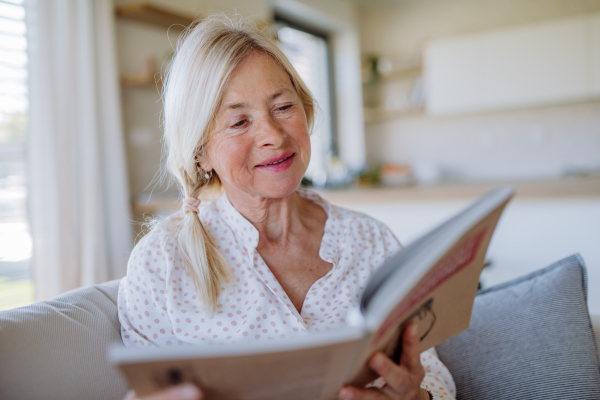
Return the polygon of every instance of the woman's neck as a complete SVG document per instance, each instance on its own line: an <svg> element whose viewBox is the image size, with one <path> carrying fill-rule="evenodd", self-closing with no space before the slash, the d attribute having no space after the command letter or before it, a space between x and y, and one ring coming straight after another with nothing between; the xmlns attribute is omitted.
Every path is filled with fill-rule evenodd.
<svg viewBox="0 0 600 400"><path fill-rule="evenodd" d="M255 196L240 195L234 192L227 194L230 202L259 232L259 241L273 245L289 243L291 237L304 231L313 229L316 225L316 218L320 219L312 208L316 207L324 214L322 208L312 202L301 197L296 191L289 195L282 198L267 198Z"/></svg>

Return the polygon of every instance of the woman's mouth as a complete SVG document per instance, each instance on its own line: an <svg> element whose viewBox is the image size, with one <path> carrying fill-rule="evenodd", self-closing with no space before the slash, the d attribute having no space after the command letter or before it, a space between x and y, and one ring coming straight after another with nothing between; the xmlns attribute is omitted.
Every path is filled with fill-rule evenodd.
<svg viewBox="0 0 600 400"><path fill-rule="evenodd" d="M266 164L263 166L274 165L275 165L283 162L290 158L292 156L288 156L290 157L287 157L278 161L272 163Z"/></svg>
<svg viewBox="0 0 600 400"><path fill-rule="evenodd" d="M293 162L294 157L295 153L290 152L282 154L283 157L277 157L278 159L272 161L267 159L268 162L261 165L257 165L256 168L266 171L275 172L280 172L288 169Z"/></svg>

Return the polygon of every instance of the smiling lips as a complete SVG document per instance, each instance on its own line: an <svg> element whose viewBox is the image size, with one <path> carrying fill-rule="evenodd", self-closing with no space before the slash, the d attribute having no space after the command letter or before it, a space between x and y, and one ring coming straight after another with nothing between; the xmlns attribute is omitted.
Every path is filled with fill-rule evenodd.
<svg viewBox="0 0 600 400"><path fill-rule="evenodd" d="M266 171L275 172L279 172L287 170L293 162L294 157L296 153L290 152L286 152L279 156L269 159L265 160L261 165L257 165L255 168Z"/></svg>

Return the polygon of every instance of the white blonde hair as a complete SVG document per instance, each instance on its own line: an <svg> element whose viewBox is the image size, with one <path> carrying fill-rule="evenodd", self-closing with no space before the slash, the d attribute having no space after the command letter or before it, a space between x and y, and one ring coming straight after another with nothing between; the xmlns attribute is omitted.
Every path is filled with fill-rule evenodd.
<svg viewBox="0 0 600 400"><path fill-rule="evenodd" d="M165 167L176 179L181 188L184 197L192 197L204 200L210 198L209 193L221 192L221 181L215 172L207 179L199 164L205 154L204 148L207 143L231 74L241 60L254 51L259 51L270 56L285 70L303 105L307 118L308 126L312 127L314 116L314 101L310 92L279 47L274 35L265 29L260 29L254 24L244 20L238 15L230 16L220 13L206 17L187 28L178 41L176 52L164 79L163 101L164 105L163 118L165 151ZM197 213L187 212L179 236L179 245L184 257L186 271L190 273L206 310L214 312L221 292L234 278L233 271L220 251L218 246L201 222Z"/></svg>

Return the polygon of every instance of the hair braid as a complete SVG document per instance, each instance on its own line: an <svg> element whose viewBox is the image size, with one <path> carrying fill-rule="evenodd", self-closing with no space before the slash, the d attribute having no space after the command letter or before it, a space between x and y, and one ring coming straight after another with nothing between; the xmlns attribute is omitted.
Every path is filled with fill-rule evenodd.
<svg viewBox="0 0 600 400"><path fill-rule="evenodd" d="M207 310L214 312L217 306L220 291L232 282L234 276L230 266L220 251L219 247L200 220L200 216L194 212L186 212L184 219L184 223L179 235L179 241L186 265L189 269L197 291ZM199 170L194 183L192 179L185 179L188 184L185 191L188 197L200 198L210 186L221 186L215 173L207 180Z"/></svg>

